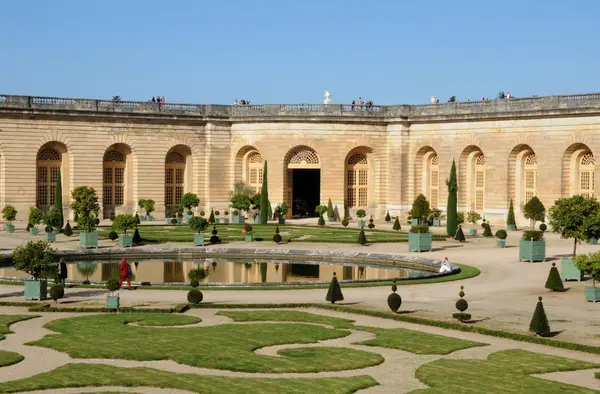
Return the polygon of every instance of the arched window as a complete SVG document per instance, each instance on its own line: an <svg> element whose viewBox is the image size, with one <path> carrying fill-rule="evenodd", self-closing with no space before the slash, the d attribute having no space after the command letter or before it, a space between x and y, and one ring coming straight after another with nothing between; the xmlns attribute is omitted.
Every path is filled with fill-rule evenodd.
<svg viewBox="0 0 600 394"><path fill-rule="evenodd" d="M347 208L363 208L368 206L368 162L366 157L362 154L356 153L349 158L347 162L347 178L346 201Z"/></svg>
<svg viewBox="0 0 600 394"><path fill-rule="evenodd" d="M36 203L38 208L42 210L48 209L54 205L55 201L56 179L57 181L58 172L61 166L61 157L59 153L53 149L45 148L38 153L37 162L37 173L36 177L37 181L36 190Z"/></svg>
<svg viewBox="0 0 600 394"><path fill-rule="evenodd" d="M536 181L537 163L536 154L532 153L525 157L524 168L524 203L526 203L532 198L536 195Z"/></svg>
<svg viewBox="0 0 600 394"><path fill-rule="evenodd" d="M594 196L594 181L595 161L594 156L590 153L585 153L581 158L579 165L579 194L587 196Z"/></svg>
<svg viewBox="0 0 600 394"><path fill-rule="evenodd" d="M483 154L481 154L476 157L475 161L474 176L474 193L475 211L483 211L485 207L485 158Z"/></svg>
<svg viewBox="0 0 600 394"><path fill-rule="evenodd" d="M260 192L262 186L263 178L263 159L259 152L253 152L248 155L247 162L247 171L248 169L247 178L247 183L252 187L258 192Z"/></svg>
<svg viewBox="0 0 600 394"><path fill-rule="evenodd" d="M439 163L437 154L433 154L430 158L430 162L429 169L430 173L429 180L430 178L429 191L429 200L431 208L438 208L439 192Z"/></svg>
<svg viewBox="0 0 600 394"><path fill-rule="evenodd" d="M319 159L315 151L307 147L303 147L294 152L288 164L288 168L320 168Z"/></svg>
<svg viewBox="0 0 600 394"><path fill-rule="evenodd" d="M114 211L114 207L124 205L125 174L126 160L123 154L115 150L110 150L105 153L103 160L103 194L104 216L109 217L110 213Z"/></svg>
<svg viewBox="0 0 600 394"><path fill-rule="evenodd" d="M174 214L173 209L180 203L184 190L184 177L186 161L183 155L174 151L172 151L167 154L165 164L165 205L167 209L167 216Z"/></svg>

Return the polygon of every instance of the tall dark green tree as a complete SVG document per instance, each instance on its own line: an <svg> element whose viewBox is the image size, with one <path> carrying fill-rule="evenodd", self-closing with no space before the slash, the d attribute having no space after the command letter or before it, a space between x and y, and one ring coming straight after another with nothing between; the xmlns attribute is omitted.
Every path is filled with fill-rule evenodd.
<svg viewBox="0 0 600 394"><path fill-rule="evenodd" d="M446 220L447 230L447 235L450 237L454 237L456 234L458 226L457 219L457 194L458 188L457 181L456 168L454 158L451 167L450 178L446 180L446 184L448 187L448 196Z"/></svg>
<svg viewBox="0 0 600 394"><path fill-rule="evenodd" d="M263 224L267 224L269 218L269 214L270 206L268 195L267 167L267 162L265 159L263 170L263 180L261 192L260 209L260 222Z"/></svg>
<svg viewBox="0 0 600 394"><path fill-rule="evenodd" d="M538 297L538 302L535 309L534 314L530 323L529 331L542 336L550 333L550 328L547 316L544 309L542 302L542 297Z"/></svg>
<svg viewBox="0 0 600 394"><path fill-rule="evenodd" d="M60 229L63 227L64 221L62 194L61 172L59 167L57 175L55 191L55 208L57 212L57 221L55 224L58 229Z"/></svg>
<svg viewBox="0 0 600 394"><path fill-rule="evenodd" d="M513 201L511 198L510 202L508 214L507 219L507 225L511 225L516 226L515 214L514 213Z"/></svg>
<svg viewBox="0 0 600 394"><path fill-rule="evenodd" d="M333 305L336 301L342 301L344 298L342 293L341 288L336 276L336 274L334 271L332 280L326 296L326 301L330 301Z"/></svg>

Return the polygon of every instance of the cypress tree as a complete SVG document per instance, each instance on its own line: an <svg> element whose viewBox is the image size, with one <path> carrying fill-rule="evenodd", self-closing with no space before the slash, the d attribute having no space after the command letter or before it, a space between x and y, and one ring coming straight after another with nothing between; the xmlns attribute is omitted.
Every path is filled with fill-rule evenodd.
<svg viewBox="0 0 600 394"><path fill-rule="evenodd" d="M400 221L399 223L399 219L400 218L396 217L393 225L393 229L397 231L399 231L401 228Z"/></svg>
<svg viewBox="0 0 600 394"><path fill-rule="evenodd" d="M132 238L132 242L135 244L137 244L141 243L142 240L137 226L134 233L134 234Z"/></svg>
<svg viewBox="0 0 600 394"><path fill-rule="evenodd" d="M365 236L364 230L361 229L360 234L359 232L358 240L357 242L361 245L366 245L367 243L366 234Z"/></svg>
<svg viewBox="0 0 600 394"><path fill-rule="evenodd" d="M460 242L465 242L465 236L461 226L459 225L455 235L454 238L456 240Z"/></svg>
<svg viewBox="0 0 600 394"><path fill-rule="evenodd" d="M507 225L514 225L516 229L515 213L514 215L514 212L513 201L511 198L510 202L508 214L507 219Z"/></svg>
<svg viewBox="0 0 600 394"><path fill-rule="evenodd" d="M447 235L450 237L457 234L457 193L458 189L457 182L456 168L454 158L453 160L450 174L450 178L446 180L446 184L448 187L447 217L446 223L447 227Z"/></svg>
<svg viewBox="0 0 600 394"><path fill-rule="evenodd" d="M334 218L335 215L332 203L330 198L328 199L328 203L327 212L328 218Z"/></svg>
<svg viewBox="0 0 600 394"><path fill-rule="evenodd" d="M63 207L62 194L62 190L61 171L59 167L57 175L55 191L55 208L58 212L57 216L57 220L54 226L60 229L63 227L64 221Z"/></svg>
<svg viewBox="0 0 600 394"><path fill-rule="evenodd" d="M267 224L269 216L269 211L270 207L268 195L268 191L267 168L267 162L265 159L263 169L263 179L261 192L260 209L260 224Z"/></svg>
<svg viewBox="0 0 600 394"><path fill-rule="evenodd" d="M326 301L330 301L333 305L336 301L342 301L344 298L342 293L341 288L336 276L336 274L334 271L332 280L326 296Z"/></svg>
<svg viewBox="0 0 600 394"><path fill-rule="evenodd" d="M550 332L550 328L549 324L542 302L542 297L540 296L533 316L529 327L529 331L542 336Z"/></svg>
<svg viewBox="0 0 600 394"><path fill-rule="evenodd" d="M552 266L549 273L545 286L545 288L549 289L553 291L565 291L564 286L558 270L555 263L552 263Z"/></svg>

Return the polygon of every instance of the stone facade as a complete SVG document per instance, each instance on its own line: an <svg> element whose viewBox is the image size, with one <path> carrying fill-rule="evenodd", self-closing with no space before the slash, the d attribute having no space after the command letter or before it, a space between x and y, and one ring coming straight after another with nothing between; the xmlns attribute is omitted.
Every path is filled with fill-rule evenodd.
<svg viewBox="0 0 600 394"><path fill-rule="evenodd" d="M520 213L526 199L536 194L549 209L555 199L579 193L593 194L596 175L593 156L600 148L600 94L589 94L440 104L360 107L348 105L262 105L240 106L200 105L32 97L0 95L0 204L16 206L20 219L25 219L29 207L51 204L53 168L61 168L65 211L73 188L84 184L95 188L106 211L134 212L139 199L150 198L156 201L156 217L161 218L183 192L197 193L202 202L198 210L227 210L229 193L236 181L257 182L248 159L257 151L268 164L269 194L272 205L291 200L291 170L320 169L320 204L326 204L329 197L340 212L347 206L352 215L359 206L378 219L387 212L405 217L416 195L422 193L443 211L446 205L447 191L444 181L448 176L452 160L456 160L459 182L459 211L477 210L493 222L504 222L511 198L515 203L517 222L527 223ZM312 183L300 187L315 188Z"/></svg>

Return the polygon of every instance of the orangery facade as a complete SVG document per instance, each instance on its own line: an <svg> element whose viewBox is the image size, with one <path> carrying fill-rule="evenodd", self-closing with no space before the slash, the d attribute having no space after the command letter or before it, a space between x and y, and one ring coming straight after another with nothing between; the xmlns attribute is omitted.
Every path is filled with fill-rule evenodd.
<svg viewBox="0 0 600 394"><path fill-rule="evenodd" d="M405 219L415 197L422 192L433 206L445 211L447 196L446 178L455 159L458 177L458 206L461 211L475 210L493 222L504 222L512 198L518 223L527 223L520 213L525 202L535 195L549 208L555 199L576 194L595 195L595 156L600 153L600 94L585 94L422 105L370 106L324 104L226 105L201 105L0 95L0 206L13 205L19 210L18 219L26 219L29 207L47 208L54 205L56 180L60 168L65 213L69 214L70 191L83 184L96 188L104 217L113 212L136 212L138 199L155 199L157 219L170 214L184 193L195 192L202 202L196 211L229 210L229 196L236 182L244 182L258 190L262 187L264 162L268 162L268 192L272 206L285 202L291 206L288 216L312 216L316 205L331 201L341 215L345 210L352 216L359 207L378 220L388 211Z"/></svg>

